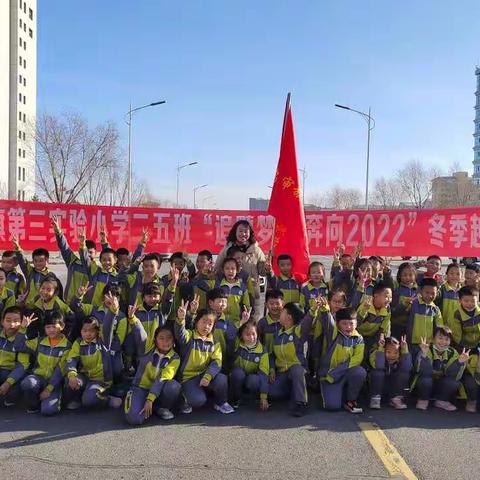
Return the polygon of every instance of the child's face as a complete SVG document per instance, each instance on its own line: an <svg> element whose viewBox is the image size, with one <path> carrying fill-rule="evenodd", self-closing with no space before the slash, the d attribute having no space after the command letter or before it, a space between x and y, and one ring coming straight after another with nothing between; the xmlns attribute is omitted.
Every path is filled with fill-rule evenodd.
<svg viewBox="0 0 480 480"><path fill-rule="evenodd" d="M45 302L47 302L51 300L55 296L57 287L56 282L52 282L48 281L42 283L39 290L39 295L41 299Z"/></svg>
<svg viewBox="0 0 480 480"><path fill-rule="evenodd" d="M157 349L160 353L165 354L169 352L173 347L174 342L172 333L167 330L161 330L155 338L155 344Z"/></svg>
<svg viewBox="0 0 480 480"><path fill-rule="evenodd" d="M282 275L287 277L291 276L292 270L292 261L289 259L278 260L278 267Z"/></svg>
<svg viewBox="0 0 480 480"><path fill-rule="evenodd" d="M437 350L441 352L445 351L450 345L451 341L449 337L440 333L438 333L434 336L433 341L434 345Z"/></svg>
<svg viewBox="0 0 480 480"><path fill-rule="evenodd" d="M385 357L388 363L391 364L398 362L400 355L399 345L388 344L385 348Z"/></svg>
<svg viewBox="0 0 480 480"><path fill-rule="evenodd" d="M372 277L375 278L379 275L378 274L382 268L381 262L377 260L372 260Z"/></svg>
<svg viewBox="0 0 480 480"><path fill-rule="evenodd" d="M115 266L116 260L115 255L112 253L102 253L100 257L100 262L104 270L109 271L113 270L114 266Z"/></svg>
<svg viewBox="0 0 480 480"><path fill-rule="evenodd" d="M233 262L228 262L224 265L223 272L224 274L226 279L230 281L235 279L237 274L237 268L235 263Z"/></svg>
<svg viewBox="0 0 480 480"><path fill-rule="evenodd" d="M427 303L432 303L436 297L437 295L437 287L433 286L423 286L425 287L421 288L420 293L424 302Z"/></svg>
<svg viewBox="0 0 480 480"><path fill-rule="evenodd" d="M117 264L119 268L127 268L130 264L130 256L127 254L119 254L117 257ZM103 267L103 262L102 265Z"/></svg>
<svg viewBox="0 0 480 480"><path fill-rule="evenodd" d="M145 260L143 263L142 269L145 276L152 277L156 275L159 269L159 265L157 261L155 260Z"/></svg>
<svg viewBox="0 0 480 480"><path fill-rule="evenodd" d="M352 259L351 255L343 255L340 259L340 264L342 268L343 269L347 269L351 268L352 263Z"/></svg>
<svg viewBox="0 0 480 480"><path fill-rule="evenodd" d="M255 327L251 326L250 326L246 328L245 328L242 333L242 339L246 345L252 345L257 343L257 331Z"/></svg>
<svg viewBox="0 0 480 480"><path fill-rule="evenodd" d="M33 261L34 269L39 272L44 270L48 265L48 260L46 256L44 255L36 255L33 257Z"/></svg>
<svg viewBox="0 0 480 480"><path fill-rule="evenodd" d="M276 318L280 315L282 311L284 306L284 302L283 299L279 298L269 298L266 303L266 305L267 309L271 316Z"/></svg>
<svg viewBox="0 0 480 480"><path fill-rule="evenodd" d="M441 268L441 261L437 259L431 259L427 261L426 266L427 272L431 274L435 274L439 272Z"/></svg>
<svg viewBox="0 0 480 480"><path fill-rule="evenodd" d="M226 310L228 302L226 298L216 298L213 300L209 300L208 304L210 309L218 315L220 315Z"/></svg>
<svg viewBox="0 0 480 480"><path fill-rule="evenodd" d="M461 281L461 273L459 268L458 267L454 267L449 269L448 273L446 275L446 279L449 284L453 286L454 286L458 285Z"/></svg>
<svg viewBox="0 0 480 480"><path fill-rule="evenodd" d="M345 296L340 293L335 293L329 301L329 305L331 313L334 314L340 309L345 307Z"/></svg>
<svg viewBox="0 0 480 480"><path fill-rule="evenodd" d="M186 264L184 259L180 258L176 258L170 263L180 272L182 272L184 269Z"/></svg>
<svg viewBox="0 0 480 480"><path fill-rule="evenodd" d="M240 271L242 267L245 259L246 254L244 252L238 251L240 252L235 252L235 253L232 258L234 258L238 263Z"/></svg>
<svg viewBox="0 0 480 480"><path fill-rule="evenodd" d="M323 267L319 265L314 265L310 270L310 278L313 283L320 283L323 281L324 277L324 271Z"/></svg>
<svg viewBox="0 0 480 480"><path fill-rule="evenodd" d="M207 337L212 331L214 327L215 323L215 319L213 315L209 314L205 315L204 315L199 319L198 320L195 325L196 331L203 337Z"/></svg>
<svg viewBox="0 0 480 480"><path fill-rule="evenodd" d="M385 288L384 290L374 294L373 297L373 303L374 307L378 309L386 307L391 304L392 298L392 290L389 288Z"/></svg>
<svg viewBox="0 0 480 480"><path fill-rule="evenodd" d="M5 272L1 271L0 272L0 289L4 289L3 288L6 284L6 276Z"/></svg>
<svg viewBox="0 0 480 480"><path fill-rule="evenodd" d="M84 341L88 343L90 343L94 341L98 337L98 333L99 333L98 327L93 324L87 323L86 323L82 325L81 332L81 336Z"/></svg>
<svg viewBox="0 0 480 480"><path fill-rule="evenodd" d="M401 273L400 278L401 285L410 286L415 283L416 277L416 271L412 268L405 268Z"/></svg>
<svg viewBox="0 0 480 480"><path fill-rule="evenodd" d="M49 324L44 327L45 329L45 334L48 338L52 338L53 339L58 337L62 332L64 328L64 326L60 323L56 323L54 324Z"/></svg>
<svg viewBox="0 0 480 480"><path fill-rule="evenodd" d="M96 250L95 248L91 248L87 250L88 257L89 257L91 261L94 261L96 256Z"/></svg>
<svg viewBox="0 0 480 480"><path fill-rule="evenodd" d="M478 296L474 295L464 295L459 300L460 304L464 310L468 312L472 311L477 307L478 303Z"/></svg>
<svg viewBox="0 0 480 480"><path fill-rule="evenodd" d="M212 262L205 255L201 255L197 257L196 263L196 267L199 272L203 273L207 273Z"/></svg>
<svg viewBox="0 0 480 480"><path fill-rule="evenodd" d="M144 298L144 302L147 306L152 307L158 305L161 299L161 297L159 293L155 293L153 294L145 294L143 298Z"/></svg>
<svg viewBox="0 0 480 480"><path fill-rule="evenodd" d="M294 321L291 315L284 309L282 309L279 320L280 325L285 329L287 329L293 326L294 325Z"/></svg>
<svg viewBox="0 0 480 480"><path fill-rule="evenodd" d="M465 286L473 287L477 285L478 277L477 273L474 271L470 269L466 269L464 274L465 280ZM3 266L3 261L2 264Z"/></svg>
<svg viewBox="0 0 480 480"><path fill-rule="evenodd" d="M350 337L356 329L357 325L357 320L355 319L342 319L344 320L339 320L337 323L337 327L340 332L346 337Z"/></svg>
<svg viewBox="0 0 480 480"><path fill-rule="evenodd" d="M1 262L1 266L7 273L14 270L15 269L17 265L17 260L13 257L2 257Z"/></svg>
<svg viewBox="0 0 480 480"><path fill-rule="evenodd" d="M20 314L16 313L7 313L2 321L2 326L7 337L15 335L18 331L21 325L21 321L22 319Z"/></svg>

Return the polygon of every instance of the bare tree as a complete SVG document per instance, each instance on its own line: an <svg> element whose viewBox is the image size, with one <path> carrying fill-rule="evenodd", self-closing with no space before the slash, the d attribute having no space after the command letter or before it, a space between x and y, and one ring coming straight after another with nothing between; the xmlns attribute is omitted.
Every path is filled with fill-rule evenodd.
<svg viewBox="0 0 480 480"><path fill-rule="evenodd" d="M362 192L356 188L345 188L338 186L334 186L324 193L322 194L315 194L309 197L309 203L321 208L338 209L351 209L359 206L362 202Z"/></svg>
<svg viewBox="0 0 480 480"><path fill-rule="evenodd" d="M417 208L424 208L427 201L430 199L432 190L432 179L440 175L439 169L425 167L419 160L411 160L401 169L396 172L395 178L403 195L411 204Z"/></svg>
<svg viewBox="0 0 480 480"><path fill-rule="evenodd" d="M371 196L372 203L377 206L387 209L388 208L398 208L400 202L403 200L401 191L397 182L394 178L389 178L381 177L375 181L373 192Z"/></svg>
<svg viewBox="0 0 480 480"><path fill-rule="evenodd" d="M119 151L118 139L119 135L115 126L108 122L91 129L83 118L77 114L65 114L60 117L44 114L37 117L36 129L33 133L36 141L36 167L37 189L39 195L53 202L68 203L83 201L94 204L102 201L102 186L105 191L104 175L117 166Z"/></svg>
<svg viewBox="0 0 480 480"><path fill-rule="evenodd" d="M449 166L448 171L448 175L453 176L455 172L456 173L462 171L462 166L461 168L460 162L456 161Z"/></svg>

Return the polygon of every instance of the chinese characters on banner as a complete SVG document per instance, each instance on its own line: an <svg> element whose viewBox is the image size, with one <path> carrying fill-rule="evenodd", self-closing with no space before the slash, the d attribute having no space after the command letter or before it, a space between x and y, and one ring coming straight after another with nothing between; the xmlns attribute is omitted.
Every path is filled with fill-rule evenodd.
<svg viewBox="0 0 480 480"><path fill-rule="evenodd" d="M264 212L253 211L189 210L115 207L8 201L0 200L0 249L12 249L12 236L16 235L25 251L44 246L51 250L57 250L56 240L49 219L52 214L57 216L72 248L77 249L76 233L78 227L86 227L87 237L98 241L101 225L106 225L110 244L116 248L124 246L132 250L140 239L144 226L151 230L148 251L167 253L179 250L195 253L202 249L208 249L217 254L225 244L226 237L232 225L239 219L247 219L253 226L259 244L265 251L269 250L272 242L273 219ZM330 255L334 247L343 242L349 251L361 241L364 245L364 255L374 254L394 256L437 254L443 256L477 256L480 252L480 210L476 208L460 208L439 210L343 211L306 211L306 224L311 255Z"/></svg>

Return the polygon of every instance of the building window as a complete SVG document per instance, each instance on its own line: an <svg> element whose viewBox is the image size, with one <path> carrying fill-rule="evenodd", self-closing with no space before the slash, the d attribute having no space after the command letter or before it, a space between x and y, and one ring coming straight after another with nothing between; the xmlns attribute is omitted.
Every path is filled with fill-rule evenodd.
<svg viewBox="0 0 480 480"><path fill-rule="evenodd" d="M25 33L26 31L26 22L25 22L23 27L24 31Z"/></svg>
<svg viewBox="0 0 480 480"><path fill-rule="evenodd" d="M22 102L22 95L23 94L19 93L19 102Z"/></svg>
<svg viewBox="0 0 480 480"><path fill-rule="evenodd" d="M33 38L33 30L31 29L29 29L29 34L30 38Z"/></svg>
<svg viewBox="0 0 480 480"><path fill-rule="evenodd" d="M20 147L18 150L18 154L19 158L21 158L22 150Z"/></svg>
<svg viewBox="0 0 480 480"><path fill-rule="evenodd" d="M22 201L25 201L25 191L22 191Z"/></svg>
<svg viewBox="0 0 480 480"><path fill-rule="evenodd" d="M27 157L26 156L26 152L27 151L23 150L23 158Z"/></svg>
<svg viewBox="0 0 480 480"><path fill-rule="evenodd" d="M22 137L22 133L19 129L19 139L23 138Z"/></svg>
<svg viewBox="0 0 480 480"><path fill-rule="evenodd" d="M23 120L22 119L22 115L20 111L19 113L19 121Z"/></svg>
<svg viewBox="0 0 480 480"><path fill-rule="evenodd" d="M26 138L25 132L22 132L22 135L24 142Z"/></svg>
<svg viewBox="0 0 480 480"><path fill-rule="evenodd" d="M23 80L23 84L26 88L26 79L24 76Z"/></svg>
<svg viewBox="0 0 480 480"><path fill-rule="evenodd" d="M24 13L26 13L26 3L24 3Z"/></svg>
<svg viewBox="0 0 480 480"><path fill-rule="evenodd" d="M19 45L22 46L23 45L21 36L19 39Z"/></svg>
<svg viewBox="0 0 480 480"><path fill-rule="evenodd" d="M23 44L24 50L26 50L26 41L24 41Z"/></svg>
<svg viewBox="0 0 480 480"><path fill-rule="evenodd" d="M19 56L19 61L20 67L22 65L23 61L21 56Z"/></svg>
<svg viewBox="0 0 480 480"><path fill-rule="evenodd" d="M26 115L27 114L23 113L23 122L26 122Z"/></svg>
<svg viewBox="0 0 480 480"><path fill-rule="evenodd" d="M22 176L24 182L25 180L25 168L23 168L23 175Z"/></svg>
<svg viewBox="0 0 480 480"><path fill-rule="evenodd" d="M22 28L22 19L19 19L19 27Z"/></svg>
<svg viewBox="0 0 480 480"><path fill-rule="evenodd" d="M22 191L18 190L17 195L17 200L21 200L21 192Z"/></svg>
<svg viewBox="0 0 480 480"><path fill-rule="evenodd" d="M24 94L23 99L23 103L26 104L26 97Z"/></svg>
<svg viewBox="0 0 480 480"><path fill-rule="evenodd" d="M18 180L21 181L22 171L22 169L19 165L18 170Z"/></svg>
<svg viewBox="0 0 480 480"><path fill-rule="evenodd" d="M29 16L30 20L33 20L33 11L30 7L29 9Z"/></svg>
<svg viewBox="0 0 480 480"><path fill-rule="evenodd" d="M23 67L26 68L26 59L24 59L23 62Z"/></svg>
<svg viewBox="0 0 480 480"><path fill-rule="evenodd" d="M22 80L22 76L20 73L19 78L19 83L22 84L23 78Z"/></svg>

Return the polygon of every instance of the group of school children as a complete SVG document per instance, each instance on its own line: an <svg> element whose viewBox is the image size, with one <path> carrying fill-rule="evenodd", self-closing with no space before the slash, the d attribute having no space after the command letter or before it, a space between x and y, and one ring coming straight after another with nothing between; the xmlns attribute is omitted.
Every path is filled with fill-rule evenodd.
<svg viewBox="0 0 480 480"><path fill-rule="evenodd" d="M170 273L161 277L159 273L163 258L155 253L145 253L149 236L146 230L133 255L126 248L111 249L105 231L101 231L99 260L94 240L87 240L83 229L78 230L79 252L72 251L56 217L51 222L68 272L65 288L49 268L49 252L42 247L33 251L31 264L25 257L17 239L13 239L15 249L2 253L0 275L0 408L25 405L28 413L56 414L63 409L124 407L126 422L138 426L155 414L165 421L203 406L211 397L214 409L225 415L248 403L255 403L265 412L275 400L288 399L291 414L302 417L308 409L307 390L314 395L319 392L325 410L345 409L355 414L363 411L357 400L362 392L367 392L370 408L379 410L384 402L396 409L407 409L407 395L416 398L416 409L426 410L430 405L451 412L465 401L465 411L476 413L480 374L480 344L479 269L475 264L463 268L451 262L443 276L441 259L433 254L424 262L401 264L394 279L388 262L380 257L361 257L361 246L348 254L343 246L336 249L328 282L323 263L311 262L306 283L299 283L293 273L292 258L281 254L275 259L279 274L274 274L269 256L265 264L267 279L264 311L253 311L255 282L242 268L246 250L233 245L217 269L208 250L199 251L195 265L180 251L169 256Z"/></svg>

